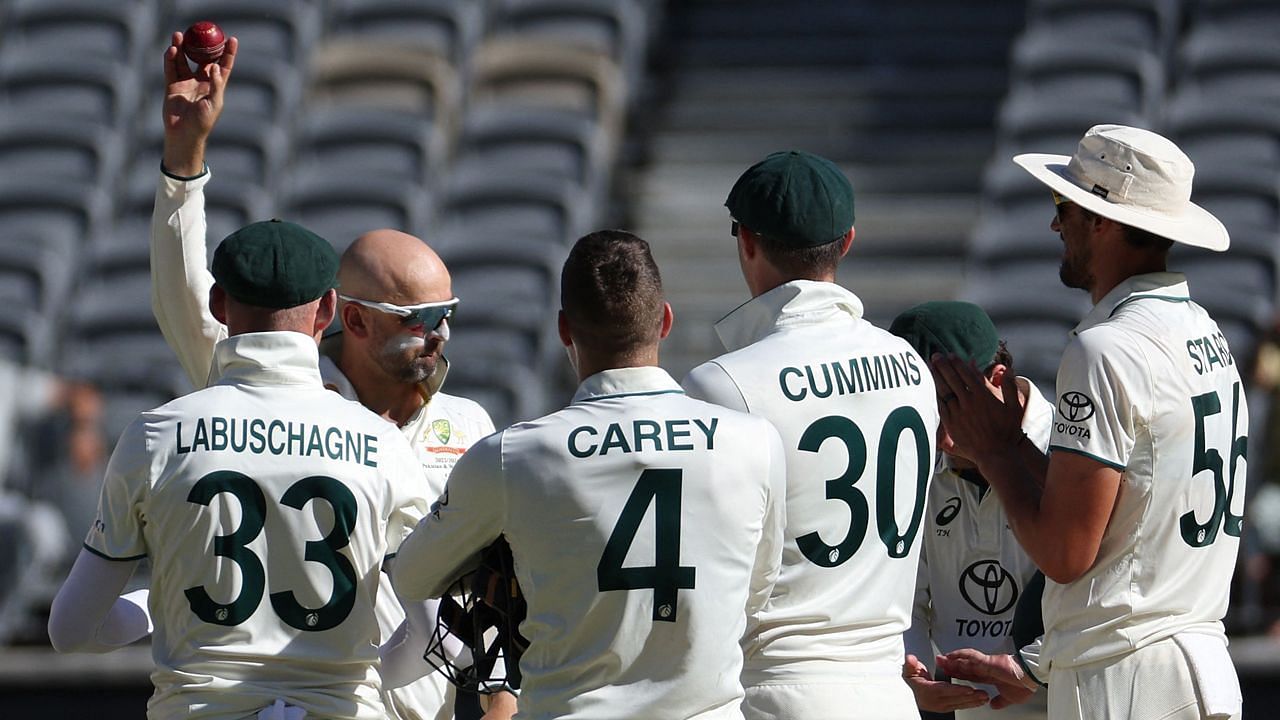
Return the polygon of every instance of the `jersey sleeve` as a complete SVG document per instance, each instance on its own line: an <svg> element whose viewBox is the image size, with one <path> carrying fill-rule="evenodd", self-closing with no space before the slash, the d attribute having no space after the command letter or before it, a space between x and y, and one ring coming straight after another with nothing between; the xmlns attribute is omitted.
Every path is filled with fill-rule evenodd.
<svg viewBox="0 0 1280 720"><path fill-rule="evenodd" d="M144 504L150 490L150 458L146 448L145 421L139 417L129 425L120 437L108 463L100 496L98 512L84 543L85 549L107 560L132 561L147 556L147 549L144 534L145 519Z"/></svg>
<svg viewBox="0 0 1280 720"><path fill-rule="evenodd" d="M153 627L147 607L149 591L144 588L118 597L137 567L138 562L114 562L105 560L86 549L81 551L64 583L51 604L48 626L50 642L58 652L107 652L136 641L150 633Z"/></svg>
<svg viewBox="0 0 1280 720"><path fill-rule="evenodd" d="M1057 382L1057 414L1049 443L1050 451L1066 451L1084 455L1115 469L1124 470L1134 446L1144 392L1139 385L1149 381L1150 372L1133 343L1125 342L1114 330L1096 328L1080 334L1067 347L1059 370Z"/></svg>
<svg viewBox="0 0 1280 720"><path fill-rule="evenodd" d="M744 637L751 637L759 616L771 594L781 568L784 542L786 479L785 452L779 434L771 424L765 422L767 429L769 460L768 496L761 538L758 544L751 577L751 585L747 608L748 630Z"/></svg>
<svg viewBox="0 0 1280 720"><path fill-rule="evenodd" d="M211 175L207 173L194 179L182 180L163 174L155 197L150 233L150 263L152 283L152 309L160 330L195 387L204 387L208 382L214 346L227 335L226 328L214 318L208 307L209 291L214 282L206 264L206 226L203 188Z"/></svg>
<svg viewBox="0 0 1280 720"><path fill-rule="evenodd" d="M682 386L688 396L718 405L742 412L750 411L743 395L736 383L718 362L710 361L695 368L683 379Z"/></svg>
<svg viewBox="0 0 1280 720"><path fill-rule="evenodd" d="M478 442L462 456L452 470L444 492L428 513L401 545L391 572L394 590L405 601L419 601L440 596L458 578L478 565L481 551L498 538L505 526L507 496L503 484L501 453L502 432Z"/></svg>
<svg viewBox="0 0 1280 720"><path fill-rule="evenodd" d="M929 569L926 543L921 548L918 565L912 611L911 623L904 635L905 653L913 655L933 673L934 667L934 654L932 640L932 617Z"/></svg>

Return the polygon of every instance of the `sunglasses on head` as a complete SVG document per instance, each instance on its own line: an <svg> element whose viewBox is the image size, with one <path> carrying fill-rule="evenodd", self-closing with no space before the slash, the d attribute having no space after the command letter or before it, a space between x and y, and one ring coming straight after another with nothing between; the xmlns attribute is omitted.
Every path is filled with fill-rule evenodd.
<svg viewBox="0 0 1280 720"><path fill-rule="evenodd" d="M739 223L735 220L731 220L731 236L736 239L739 234Z"/></svg>
<svg viewBox="0 0 1280 720"><path fill-rule="evenodd" d="M338 297L343 300L401 317L403 324L410 327L421 325L428 331L436 329L445 320L451 317L460 301L456 297L446 301L436 302L407 306L401 306L388 303L365 300L344 295L339 293Z"/></svg>

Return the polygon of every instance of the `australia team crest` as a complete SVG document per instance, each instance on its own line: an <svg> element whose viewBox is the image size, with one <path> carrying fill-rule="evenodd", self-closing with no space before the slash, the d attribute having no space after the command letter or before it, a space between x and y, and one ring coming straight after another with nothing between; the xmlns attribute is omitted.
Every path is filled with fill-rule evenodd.
<svg viewBox="0 0 1280 720"><path fill-rule="evenodd" d="M453 434L450 421L446 418L432 420L430 427L432 433L439 442L444 445L448 445L449 441Z"/></svg>

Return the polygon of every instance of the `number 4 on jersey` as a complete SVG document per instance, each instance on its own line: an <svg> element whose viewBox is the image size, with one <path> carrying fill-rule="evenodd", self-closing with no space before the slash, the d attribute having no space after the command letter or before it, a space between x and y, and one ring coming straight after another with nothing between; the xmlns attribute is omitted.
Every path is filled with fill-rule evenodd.
<svg viewBox="0 0 1280 720"><path fill-rule="evenodd" d="M650 589L654 591L652 620L674 623L677 619L677 598L679 589L693 589L695 585L695 567L679 565L682 473L679 469L650 469L643 471L624 506L602 554L597 570L598 588L601 592L619 590ZM654 566L623 567L623 563L651 503L654 507L655 530Z"/></svg>

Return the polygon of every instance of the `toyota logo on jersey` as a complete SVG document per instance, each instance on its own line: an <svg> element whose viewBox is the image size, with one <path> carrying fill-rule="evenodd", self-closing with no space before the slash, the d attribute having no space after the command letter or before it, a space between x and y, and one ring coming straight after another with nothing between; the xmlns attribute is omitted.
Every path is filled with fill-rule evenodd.
<svg viewBox="0 0 1280 720"><path fill-rule="evenodd" d="M1083 393L1076 391L1069 391L1059 398L1057 409L1063 420L1075 423L1082 422L1092 417L1095 411L1094 405L1091 399Z"/></svg>
<svg viewBox="0 0 1280 720"><path fill-rule="evenodd" d="M960 592L964 599L976 610L987 615L995 616L1005 613L1016 603L1019 593L1017 583L1013 576L997 560L983 560L974 563L964 570L960 579Z"/></svg>

